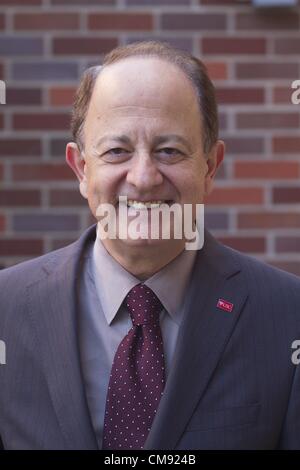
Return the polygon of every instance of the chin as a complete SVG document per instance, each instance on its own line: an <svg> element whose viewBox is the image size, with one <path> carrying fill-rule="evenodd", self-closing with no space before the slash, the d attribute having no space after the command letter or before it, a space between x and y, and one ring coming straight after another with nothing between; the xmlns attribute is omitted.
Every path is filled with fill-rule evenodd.
<svg viewBox="0 0 300 470"><path fill-rule="evenodd" d="M137 239L134 239L129 237L125 239L118 238L118 241L124 246L124 250L126 247L131 248L141 249L146 248L161 248L161 250L166 250L166 247L174 247L174 248L183 244L183 240L171 238L167 239L161 238L156 239L148 238L143 238L141 237Z"/></svg>
<svg viewBox="0 0 300 470"><path fill-rule="evenodd" d="M158 239L142 239L144 238L136 239L131 239L129 238L125 240L121 240L124 245L127 245L131 247L137 246L135 247L157 246L161 246L167 243L170 243L170 240Z"/></svg>

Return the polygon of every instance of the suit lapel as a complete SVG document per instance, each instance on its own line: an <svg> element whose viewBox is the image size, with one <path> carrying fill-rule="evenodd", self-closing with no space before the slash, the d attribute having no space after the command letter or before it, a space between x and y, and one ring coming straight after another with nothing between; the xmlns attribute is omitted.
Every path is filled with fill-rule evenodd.
<svg viewBox="0 0 300 470"><path fill-rule="evenodd" d="M85 396L78 344L78 332L76 328L77 318L76 304L78 305L76 297L78 292L77 283L77 277L80 270L80 261L85 242L94 234L94 230L89 230L74 244L64 249L60 257L57 251L52 259L52 266L46 266L46 271L41 280L28 288L29 303L32 320L36 328L39 341L41 358L54 408L66 442L69 449L97 449L96 437L93 430Z"/></svg>
<svg viewBox="0 0 300 470"><path fill-rule="evenodd" d="M204 248L198 252L184 309L185 313L180 329L172 366L158 410L144 449L174 449L205 390L211 377L221 358L225 347L233 331L247 298L247 290L240 268L233 251L221 245L206 231ZM232 313L225 311L217 307L217 303L220 298L233 303Z"/></svg>

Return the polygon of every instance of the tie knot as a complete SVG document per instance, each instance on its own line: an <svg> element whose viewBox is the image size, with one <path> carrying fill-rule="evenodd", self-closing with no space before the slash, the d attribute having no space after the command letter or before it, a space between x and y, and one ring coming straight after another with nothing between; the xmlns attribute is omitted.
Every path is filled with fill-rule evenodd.
<svg viewBox="0 0 300 470"><path fill-rule="evenodd" d="M139 284L132 288L125 298L125 304L130 314L132 321L133 325L154 324L158 322L159 318L159 314L163 307L160 301L153 291L147 286L142 284Z"/></svg>

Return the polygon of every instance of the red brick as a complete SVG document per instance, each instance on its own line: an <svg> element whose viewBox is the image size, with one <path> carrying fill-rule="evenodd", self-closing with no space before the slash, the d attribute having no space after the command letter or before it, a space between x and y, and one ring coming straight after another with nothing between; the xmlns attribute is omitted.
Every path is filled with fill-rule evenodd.
<svg viewBox="0 0 300 470"><path fill-rule="evenodd" d="M28 114L15 114L13 117L13 128L17 130L35 130L39 129L41 130L45 129L54 130L65 130L69 129L70 123L70 118L69 114L47 113L37 113L35 114L32 113Z"/></svg>
<svg viewBox="0 0 300 470"><path fill-rule="evenodd" d="M116 1L117 0L101 0L101 4L98 0L50 0L53 6L54 5L66 5L64 6L76 5L85 7L89 5L101 6L110 5L115 5Z"/></svg>
<svg viewBox="0 0 300 470"><path fill-rule="evenodd" d="M51 232L78 231L79 229L79 218L77 214L60 214L30 213L26 212L26 214L17 213L12 216L12 222L11 222L13 229L17 232L42 232L47 233Z"/></svg>
<svg viewBox="0 0 300 470"><path fill-rule="evenodd" d="M287 30L287 31L299 29L299 15L296 11L287 9L277 9L279 10L274 9L271 11L269 9L256 11L249 13L236 13L236 29L241 31L250 30L261 30L265 31L270 30Z"/></svg>
<svg viewBox="0 0 300 470"><path fill-rule="evenodd" d="M0 180L3 180L4 176L4 166L0 164Z"/></svg>
<svg viewBox="0 0 300 470"><path fill-rule="evenodd" d="M41 195L39 190L22 190L6 189L2 189L0 193L0 206L8 207L21 206L39 206L41 201Z"/></svg>
<svg viewBox="0 0 300 470"><path fill-rule="evenodd" d="M265 97L265 92L263 88L253 88L231 87L216 87L216 94L218 103L223 104L259 104L264 103Z"/></svg>
<svg viewBox="0 0 300 470"><path fill-rule="evenodd" d="M222 129L222 131L227 129L227 115L224 113L219 113L219 127L221 131Z"/></svg>
<svg viewBox="0 0 300 470"><path fill-rule="evenodd" d="M251 0L198 0L199 4L204 5L210 6L214 5L237 6L239 3L243 5L251 3Z"/></svg>
<svg viewBox="0 0 300 470"><path fill-rule="evenodd" d="M231 137L227 136L225 140L226 146L226 150L227 154L255 154L257 155L262 153L264 149L264 139L260 137Z"/></svg>
<svg viewBox="0 0 300 470"><path fill-rule="evenodd" d="M41 153L41 143L39 139L21 139L17 138L13 139L0 139L0 157L3 156L5 157L10 156L16 157L17 156L23 157L26 156L39 156Z"/></svg>
<svg viewBox="0 0 300 470"><path fill-rule="evenodd" d="M0 30L4 30L5 28L5 16L4 14L0 14Z"/></svg>
<svg viewBox="0 0 300 470"><path fill-rule="evenodd" d="M212 211L206 210L205 215L205 223L206 227L210 230L228 230L229 224L229 218L227 212L226 214L226 210L222 212L223 211Z"/></svg>
<svg viewBox="0 0 300 470"><path fill-rule="evenodd" d="M278 204L290 204L297 203L297 205L300 201L300 187L295 186L297 187L274 187L272 191L272 197L273 203Z"/></svg>
<svg viewBox="0 0 300 470"><path fill-rule="evenodd" d="M49 90L50 101L51 106L69 106L73 103L76 91L76 87L55 87Z"/></svg>
<svg viewBox="0 0 300 470"><path fill-rule="evenodd" d="M174 47L182 50L190 52L193 48L193 38L187 34L185 35L173 35L171 32L170 35L163 35L158 32L152 32L150 36L148 32L139 33L137 38L136 32L131 32L133 33L128 32L124 38L124 44L128 45L129 44L135 43L138 41L146 41L150 40L157 41L161 41L165 42Z"/></svg>
<svg viewBox="0 0 300 470"><path fill-rule="evenodd" d="M23 7L41 5L43 0L0 0L0 6L6 6L8 7L19 6Z"/></svg>
<svg viewBox="0 0 300 470"><path fill-rule="evenodd" d="M233 205L256 204L262 204L264 199L263 189L258 187L227 187L225 188L215 188L211 194L206 198L205 203L209 204L218 205Z"/></svg>
<svg viewBox="0 0 300 470"><path fill-rule="evenodd" d="M37 105L41 104L42 100L42 90L38 88L19 88L13 87L15 88L7 88L6 93L6 102L10 105Z"/></svg>
<svg viewBox="0 0 300 470"><path fill-rule="evenodd" d="M167 7L174 6L180 6L185 5L190 6L190 0L142 0L142 3L141 0L125 0L126 7L127 6L135 6L140 7L141 5L144 6L150 6L148 7L157 6L169 6Z"/></svg>
<svg viewBox="0 0 300 470"><path fill-rule="evenodd" d="M295 80L298 76L298 63L284 63L284 67L282 63L261 62L248 62L246 63L240 63L236 64L235 69L236 77L239 79L248 79L246 80L255 79L288 79Z"/></svg>
<svg viewBox="0 0 300 470"><path fill-rule="evenodd" d="M4 68L4 64L2 63L0 63L0 79L2 79L3 81L5 73Z"/></svg>
<svg viewBox="0 0 300 470"><path fill-rule="evenodd" d="M2 57L4 55L8 57L31 56L42 56L44 52L44 37L31 35L33 36L24 35L22 36L10 34L11 35L0 35L0 49L2 53ZM19 81L22 77L18 77Z"/></svg>
<svg viewBox="0 0 300 470"><path fill-rule="evenodd" d="M181 31L185 30L189 31L194 30L194 31L221 30L226 30L227 21L226 14L212 13L166 13L161 15L160 24L162 30L174 30Z"/></svg>
<svg viewBox="0 0 300 470"><path fill-rule="evenodd" d="M70 37L68 38L63 37L59 38L55 38L53 41L53 53L58 55L67 54L67 55L74 54L99 55L108 52L119 44L117 38L99 38L95 37L91 38L83 37Z"/></svg>
<svg viewBox="0 0 300 470"><path fill-rule="evenodd" d="M238 229L264 229L287 228L300 228L300 213L294 212L269 212L265 211L263 212L256 213L251 213L246 212L238 214Z"/></svg>
<svg viewBox="0 0 300 470"><path fill-rule="evenodd" d="M291 104L291 97L294 90L292 89L291 88L290 84L287 86L283 87L279 86L274 88L273 91L273 102L277 104Z"/></svg>
<svg viewBox="0 0 300 470"><path fill-rule="evenodd" d="M2 238L0 245L0 256L37 256L43 254L43 240L34 238L35 239L30 239L14 238L6 239Z"/></svg>
<svg viewBox="0 0 300 470"><path fill-rule="evenodd" d="M299 162L287 162L271 161L267 162L257 161L245 162L239 161L235 163L234 172L235 177L239 178L243 178L268 179L292 179L299 178L300 174Z"/></svg>
<svg viewBox="0 0 300 470"><path fill-rule="evenodd" d="M92 30L114 30L137 31L151 31L153 28L153 15L146 13L124 13L119 12L115 13L103 13L99 14L95 13L88 16L88 27Z"/></svg>
<svg viewBox="0 0 300 470"><path fill-rule="evenodd" d="M233 236L229 237L218 237L218 240L228 246L239 251L246 252L259 253L263 253L266 248L266 243L264 237L244 237Z"/></svg>
<svg viewBox="0 0 300 470"><path fill-rule="evenodd" d="M2 114L0 114L0 129L3 129L4 127L4 115Z"/></svg>
<svg viewBox="0 0 300 470"><path fill-rule="evenodd" d="M68 136L68 138L64 137L66 138L54 138L50 139L50 153L52 157L60 157L60 158L65 155L66 147L66 146L70 139Z"/></svg>
<svg viewBox="0 0 300 470"><path fill-rule="evenodd" d="M300 120L300 113L274 113L276 112L264 113L258 112L256 113L237 113L236 118L236 125L238 129L262 129L285 128L289 129L292 128L298 128Z"/></svg>
<svg viewBox="0 0 300 470"><path fill-rule="evenodd" d="M223 62L205 62L209 75L212 80L226 80L228 77L227 64Z"/></svg>
<svg viewBox="0 0 300 470"><path fill-rule="evenodd" d="M300 237L298 236L280 236L275 238L275 248L276 252L281 253L292 253L294 252L299 253L300 249Z"/></svg>
<svg viewBox="0 0 300 470"><path fill-rule="evenodd" d="M28 165L20 164L15 164L12 168L13 179L16 181L31 181L70 180L74 180L75 176L68 166L65 164L26 164Z"/></svg>
<svg viewBox="0 0 300 470"><path fill-rule="evenodd" d="M87 205L87 201L81 195L79 191L80 190L69 190L65 189L61 190L60 189L56 189L54 190L50 190L50 205L55 207L66 206L85 206Z"/></svg>
<svg viewBox="0 0 300 470"><path fill-rule="evenodd" d="M281 136L283 137L273 137L273 152L276 153L299 153L300 151L300 137L290 136L285 136L287 137Z"/></svg>
<svg viewBox="0 0 300 470"><path fill-rule="evenodd" d="M6 226L6 221L5 216L0 214L0 232L3 232L5 230Z"/></svg>
<svg viewBox="0 0 300 470"><path fill-rule="evenodd" d="M209 38L202 38L202 52L205 54L266 54L266 40L262 38L226 37L218 38L211 37Z"/></svg>
<svg viewBox="0 0 300 470"><path fill-rule="evenodd" d="M295 37L275 39L275 53L284 54L299 54L300 52L300 41L298 36L296 37Z"/></svg>
<svg viewBox="0 0 300 470"><path fill-rule="evenodd" d="M14 28L17 30L73 30L78 29L79 25L79 15L74 13L51 13L17 13L14 17Z"/></svg>

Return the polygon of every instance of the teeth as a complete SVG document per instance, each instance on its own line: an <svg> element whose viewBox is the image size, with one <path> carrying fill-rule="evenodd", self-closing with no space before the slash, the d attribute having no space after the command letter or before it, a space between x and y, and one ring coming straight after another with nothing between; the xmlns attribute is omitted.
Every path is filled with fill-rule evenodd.
<svg viewBox="0 0 300 470"><path fill-rule="evenodd" d="M130 198L127 202L127 206L129 207L133 207L135 209L140 209L157 208L163 203L165 202L161 200L154 201L140 202L142 201L130 200Z"/></svg>

